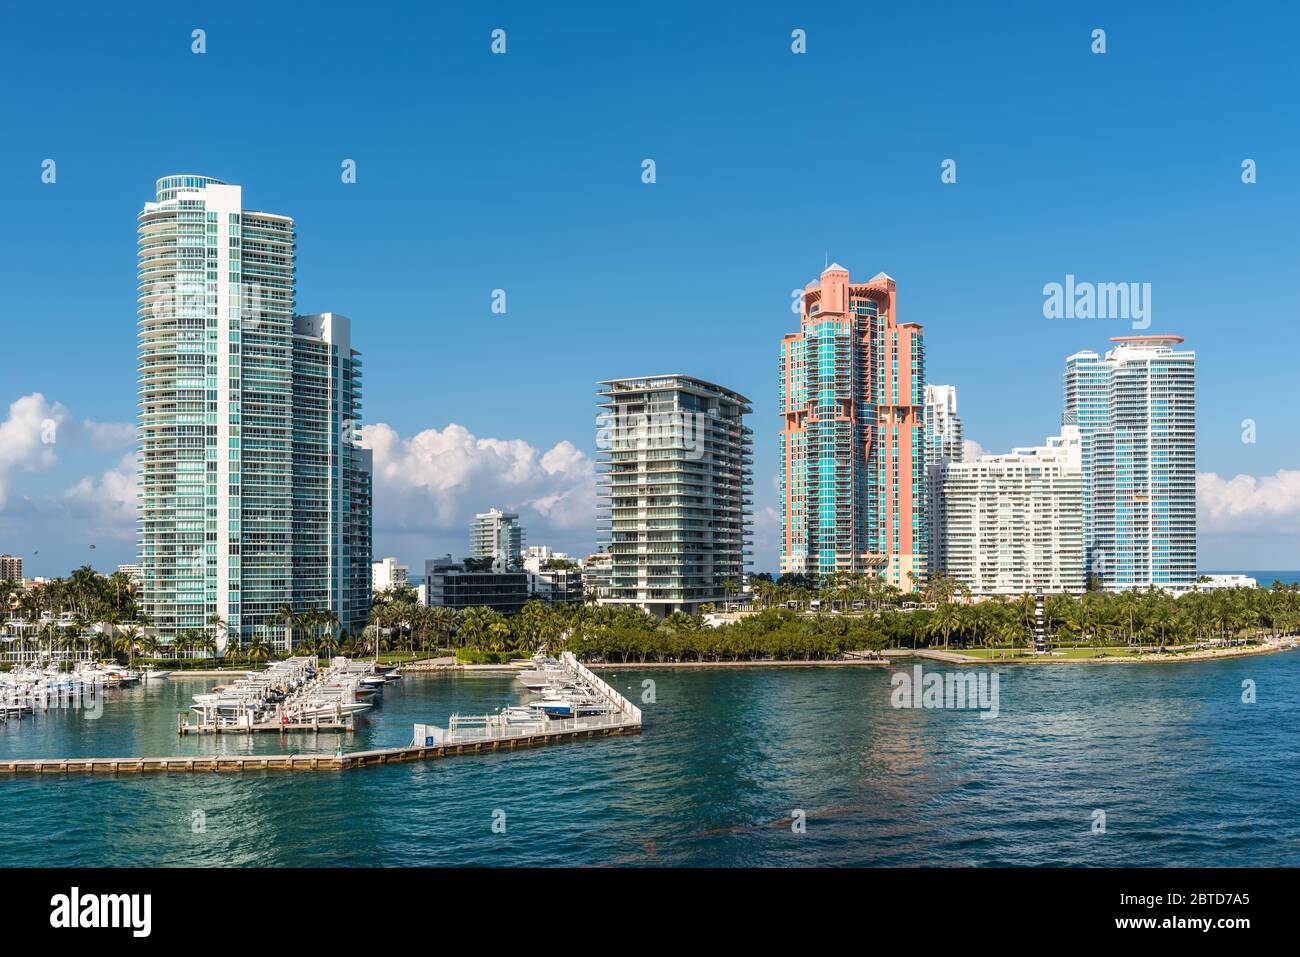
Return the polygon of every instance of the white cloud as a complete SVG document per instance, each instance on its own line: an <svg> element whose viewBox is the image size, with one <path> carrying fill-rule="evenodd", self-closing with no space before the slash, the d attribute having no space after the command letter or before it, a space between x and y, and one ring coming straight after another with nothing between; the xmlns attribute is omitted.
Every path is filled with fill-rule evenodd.
<svg viewBox="0 0 1300 957"><path fill-rule="evenodd" d="M84 420L76 425L76 437L95 449L114 450L129 447L135 444L137 433L137 426L134 422L114 423L102 423L89 420Z"/></svg>
<svg viewBox="0 0 1300 957"><path fill-rule="evenodd" d="M1275 475L1259 477L1241 474L1227 480L1216 473L1199 473L1197 477L1198 525L1202 532L1230 532L1260 531L1292 533L1300 531L1300 470L1279 470Z"/></svg>
<svg viewBox="0 0 1300 957"><path fill-rule="evenodd" d="M86 476L64 492L63 501L73 515L83 520L88 531L119 538L134 538L136 525L137 505L136 487L137 469L136 453L132 452L122 456L117 466L102 473L99 477Z"/></svg>
<svg viewBox="0 0 1300 957"><path fill-rule="evenodd" d="M61 405L48 403L42 394L35 393L18 399L10 404L7 418L0 422L0 508L5 504L13 475L22 472L42 471L50 468L58 461L55 452L59 430L67 418L67 410Z"/></svg>
<svg viewBox="0 0 1300 957"><path fill-rule="evenodd" d="M363 428L363 443L374 451L376 530L400 532L466 529L475 513L496 506L520 512L531 542L542 543L547 530L580 530L585 536L595 532L594 462L573 444L564 440L544 452L522 439L479 438L462 426L452 423L442 430L427 429L406 440L387 424L379 423Z"/></svg>
<svg viewBox="0 0 1300 957"><path fill-rule="evenodd" d="M963 439L963 461L969 462L974 461L987 453L980 443L972 439Z"/></svg>
<svg viewBox="0 0 1300 957"><path fill-rule="evenodd" d="M757 506L753 514L753 536L755 564L754 571L767 571L775 573L780 549L780 535L782 519L780 510L773 506ZM769 562L773 567L765 567Z"/></svg>
<svg viewBox="0 0 1300 957"><path fill-rule="evenodd" d="M5 506L11 487L13 477L20 473L41 472L52 468L58 463L57 448L87 447L98 450L114 450L132 446L135 438L135 426L131 423L107 423L74 419L67 408L60 403L50 403L40 392L18 398L9 405L8 415L0 424L0 508Z"/></svg>

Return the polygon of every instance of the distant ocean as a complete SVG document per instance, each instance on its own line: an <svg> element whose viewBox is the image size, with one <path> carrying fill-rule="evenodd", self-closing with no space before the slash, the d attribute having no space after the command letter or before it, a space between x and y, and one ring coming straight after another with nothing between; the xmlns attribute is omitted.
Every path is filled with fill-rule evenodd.
<svg viewBox="0 0 1300 957"><path fill-rule="evenodd" d="M1204 574L1242 574L1255 579L1261 587L1270 587L1275 580L1290 585L1300 583L1300 571L1294 570L1224 570L1209 572Z"/></svg>

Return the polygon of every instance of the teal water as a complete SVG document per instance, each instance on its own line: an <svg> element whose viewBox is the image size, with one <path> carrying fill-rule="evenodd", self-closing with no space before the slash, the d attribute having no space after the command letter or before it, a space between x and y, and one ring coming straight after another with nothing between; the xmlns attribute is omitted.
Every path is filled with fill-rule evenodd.
<svg viewBox="0 0 1300 957"><path fill-rule="evenodd" d="M999 717L983 721L975 711L894 709L889 702L894 668L625 669L606 674L613 685L639 697L644 679L656 683L643 736L345 772L0 778L0 866L295 865L1300 865L1300 651L1228 661L1139 666L1003 666L999 672ZM174 714L211 681L187 680L116 692L98 720L74 711L0 725L0 756L175 754L280 750L278 735L177 738ZM452 711L480 712L523 697L508 674L443 674L409 678L390 687L364 726L351 735L290 735L295 751L407 744L415 721L441 722ZM787 820L797 808L807 813L807 833L793 833ZM1244 679L1255 681L1257 703L1241 703ZM1096 810L1106 812L1106 833L1091 832ZM505 812L505 834L493 833L494 812ZM204 831L191 828L195 811L204 814Z"/></svg>
<svg viewBox="0 0 1300 957"><path fill-rule="evenodd" d="M1300 584L1300 571L1290 570L1250 570L1239 573L1256 579L1259 586L1269 588L1275 580L1281 582L1285 585L1291 585Z"/></svg>

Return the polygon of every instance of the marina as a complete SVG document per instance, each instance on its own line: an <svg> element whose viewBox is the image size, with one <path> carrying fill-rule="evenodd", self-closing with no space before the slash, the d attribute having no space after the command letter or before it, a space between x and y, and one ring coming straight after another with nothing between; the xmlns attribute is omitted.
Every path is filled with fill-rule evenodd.
<svg viewBox="0 0 1300 957"><path fill-rule="evenodd" d="M95 709L101 705L106 691L135 685L147 680L157 680L168 677L167 672L137 671L107 663L82 661L69 671L62 671L55 665L31 665L7 672L0 672L0 720L20 719L59 708Z"/></svg>
<svg viewBox="0 0 1300 957"><path fill-rule="evenodd" d="M537 655L529 672L520 673L518 683L536 695L532 702L478 714L452 713L445 727L424 723L414 723L409 745L336 753L290 753L247 755L22 758L0 759L0 774L36 774L259 771L268 770L343 770L469 754L537 747L589 738L640 733L642 726L642 711L566 652L558 659ZM178 714L178 733L249 734L261 732L355 731L355 716L372 706L356 695L378 694L384 683L399 679L393 670L377 672L374 665L336 657L328 668L317 673L315 659L293 657L235 683L193 695L200 723L192 724ZM348 714L342 709L361 704Z"/></svg>
<svg viewBox="0 0 1300 957"><path fill-rule="evenodd" d="M546 743L601 734L639 733L643 720L641 710L578 661L573 654L565 651L559 660L540 653L531 660L532 667L516 675L516 681L536 696L529 704L502 708L491 714L451 714L446 728L423 724L415 725L412 746L427 748L485 744L515 746L524 741Z"/></svg>
<svg viewBox="0 0 1300 957"><path fill-rule="evenodd" d="M247 672L243 678L195 696L191 712L197 719L192 723L187 713L177 714L177 734L202 734L353 730L356 717L370 709L386 684L402 678L395 668L338 657L326 669L318 670L318 660L312 657L294 657L271 664L266 670Z"/></svg>

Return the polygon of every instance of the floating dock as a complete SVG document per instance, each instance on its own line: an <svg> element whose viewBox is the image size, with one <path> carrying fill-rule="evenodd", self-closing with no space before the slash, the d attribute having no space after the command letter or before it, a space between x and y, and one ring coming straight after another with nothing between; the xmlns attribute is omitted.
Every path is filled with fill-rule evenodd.
<svg viewBox="0 0 1300 957"><path fill-rule="evenodd" d="M189 724L184 711L177 715L177 729L179 735L194 734L235 734L309 732L352 732L355 728L354 715L343 715L325 719L315 718L303 720L285 720L285 716L261 722L244 720L227 723Z"/></svg>
<svg viewBox="0 0 1300 957"><path fill-rule="evenodd" d="M544 719L527 723L510 722L493 715L462 717L445 728L415 724L412 744L402 747L342 753L96 758L0 759L0 774L145 773L169 772L180 773L264 771L269 770L335 771L427 760L458 755L477 754L524 749L584 739L635 734L642 730L642 711L566 652L561 661L574 677L611 703L610 714L564 719Z"/></svg>

